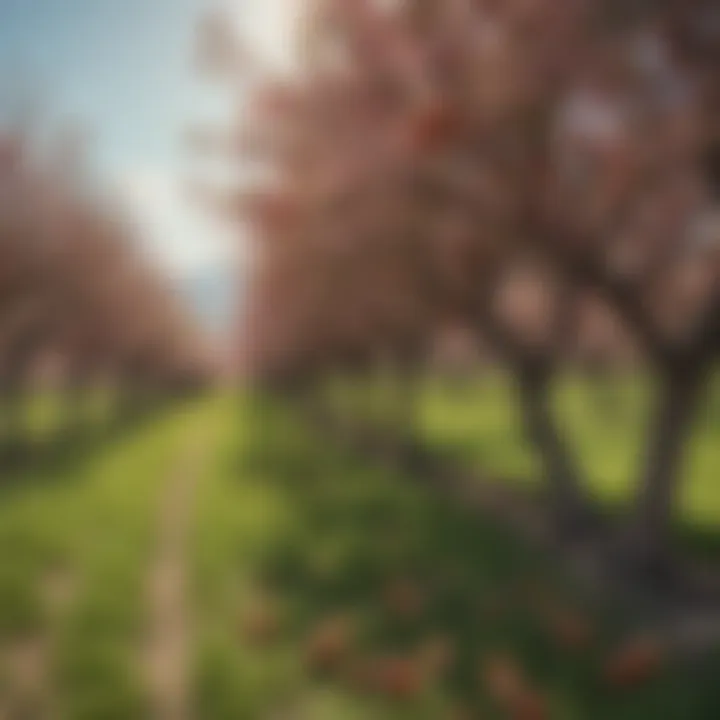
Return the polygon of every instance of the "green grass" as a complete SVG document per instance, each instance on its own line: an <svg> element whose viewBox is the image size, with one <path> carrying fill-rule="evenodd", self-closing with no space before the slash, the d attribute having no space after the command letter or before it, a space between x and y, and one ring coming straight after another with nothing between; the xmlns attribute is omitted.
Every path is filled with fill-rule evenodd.
<svg viewBox="0 0 720 720"><path fill-rule="evenodd" d="M192 618L192 698L196 717L206 720L271 720L282 716L310 720L445 720L462 707L470 718L504 718L488 694L479 668L501 654L510 655L547 699L550 720L708 720L720 716L719 661L686 667L671 664L645 685L623 692L606 688L600 672L608 653L625 636L633 620L599 606L559 576L551 558L527 546L495 524L409 477L375 466L332 445L290 411L265 399L225 395L187 404L104 436L57 464L32 464L0 488L0 544L6 551L0 570L0 703L14 692L2 670L3 652L20 636L51 635L52 716L64 720L151 720L141 659L148 618L145 585L151 565L160 503L168 474L187 445L187 432L207 433L213 447L197 488L193 534L188 545ZM431 443L494 475L532 482L537 470L520 436L506 385L493 378L452 391L438 383L429 384L422 396L418 428ZM624 501L649 396L646 386L628 382L609 422L590 387L571 381L558 393L558 410L601 497ZM454 649L455 660L444 674L421 681L417 694L403 699L357 685L358 667L377 666L382 656L414 657L424 642L441 635ZM694 440L684 505L687 520L707 527L718 521L720 509L713 474L720 452L715 446L720 415L710 406ZM319 626L338 614L347 617L354 636L345 661L323 676L308 661L307 641ZM579 608L596 630L591 646L574 653L557 646L539 610L539 595L548 596L555 607ZM410 577L426 606L417 616L392 611L385 598L389 583ZM71 598L59 614L42 590L54 575L71 579ZM258 602L272 622L266 638L257 638ZM382 411L381 399L367 393L368 410Z"/></svg>
<svg viewBox="0 0 720 720"><path fill-rule="evenodd" d="M78 595L61 631L55 661L55 671L60 692L60 707L65 716L74 720L97 718L139 718L147 716L142 678L137 671L138 649L145 630L145 589L159 499L178 452L188 418L181 413L164 419L136 439L129 447L104 458L104 466L86 498L81 517L84 527L77 537L74 558L81 581Z"/></svg>
<svg viewBox="0 0 720 720"><path fill-rule="evenodd" d="M252 411L244 404L204 487L196 541L195 584L198 629L195 680L196 713L205 720L261 719L276 717L363 719L445 718L461 707L477 718L505 718L489 698L479 676L480 666L500 653L512 656L547 698L550 719L569 720L712 718L720 713L720 695L714 679L719 666L713 662L691 668L670 665L648 683L630 691L609 690L602 682L603 659L627 632L627 621L584 598L555 572L552 560L507 534L503 529L409 479L371 466L332 447L288 413L264 404ZM450 639L457 660L445 676L424 682L416 696L398 701L375 691L358 691L347 678L351 664L374 663L382 656L410 656L429 638L439 635ZM322 678L307 662L306 639L322 621L339 613L350 617L356 634L348 664ZM538 611L537 587L559 607L581 608L596 630L596 642L577 654L558 647ZM409 575L425 597L426 609L417 618L394 615L382 598L389 581ZM258 594L273 611L276 634L259 640L247 632L248 612ZM447 401L428 397L428 405Z"/></svg>
<svg viewBox="0 0 720 720"><path fill-rule="evenodd" d="M589 489L601 501L619 508L631 501L634 487L644 460L646 432L654 400L654 389L646 378L628 377L614 380L602 387L579 380L566 380L558 389L554 398L556 417L582 470ZM431 445L460 458L483 473L519 481L536 482L539 472L534 456L522 437L512 386L504 379L496 377L468 383L453 392L438 383L431 384L422 396L419 427L421 436ZM716 554L720 547L720 541L713 537L720 523L720 485L717 481L720 457L720 387L715 382L700 410L686 458L678 505L679 531L688 536L687 541Z"/></svg>
<svg viewBox="0 0 720 720"><path fill-rule="evenodd" d="M618 506L629 501L644 458L646 428L651 414L655 389L647 377L629 375L608 380L600 384L575 377L565 378L556 388L553 400L556 419L587 480L590 490L601 500ZM424 441L490 476L526 483L535 483L540 475L536 459L524 438L514 389L510 378L497 374L454 382L429 380L420 386L416 410L416 430ZM692 525L711 528L720 524L720 485L716 481L720 460L720 382L720 378L709 388L699 413L686 460L679 504L679 516ZM359 412L379 423L393 421L382 384L351 384L339 382L331 389L331 398L341 407L351 406L353 412Z"/></svg>
<svg viewBox="0 0 720 720"><path fill-rule="evenodd" d="M91 448L79 445L76 453L69 450L63 462L53 466L29 463L27 470L14 470L12 481L0 487L0 546L6 549L0 573L0 658L19 638L39 636L52 638L48 659L49 681L47 690L52 700L52 716L67 720L138 719L145 711L143 680L137 673L139 639L144 629L144 589L158 500L188 424L199 423L209 410L202 406L176 406L140 423L117 430ZM68 586L69 598L60 613L54 609L50 584L60 581ZM13 688L5 681L5 690L12 695Z"/></svg>
<svg viewBox="0 0 720 720"><path fill-rule="evenodd" d="M74 417L92 425L98 425L107 422L111 415L113 404L113 393L107 388L96 388L90 393L86 392L74 398L68 397L57 391L37 391L24 398L14 416L15 421L23 435L23 439L35 445L51 442L57 435L62 433L64 426Z"/></svg>

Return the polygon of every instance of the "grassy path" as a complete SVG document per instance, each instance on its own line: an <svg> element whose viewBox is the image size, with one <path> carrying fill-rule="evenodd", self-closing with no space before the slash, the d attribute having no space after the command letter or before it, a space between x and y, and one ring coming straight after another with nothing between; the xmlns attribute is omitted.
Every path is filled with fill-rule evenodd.
<svg viewBox="0 0 720 720"><path fill-rule="evenodd" d="M666 720L720 717L716 661L693 667L679 666L666 656L640 680L614 676L617 659L632 643L633 623L594 605L591 598L581 598L554 570L552 559L442 494L335 449L283 410L266 405L259 414L241 402L232 421L226 416L227 428L199 498L193 562L195 621L194 705L197 717L208 720L438 720L491 718L497 720Z"/></svg>
<svg viewBox="0 0 720 720"><path fill-rule="evenodd" d="M29 473L21 482L0 490L0 705L1 720L446 720L512 717L555 720L661 720L720 718L717 663L688 668L665 663L636 687L612 686L603 674L609 657L628 636L626 621L583 601L553 571L552 560L441 493L338 450L280 407L225 395L177 407L101 444L85 457L61 465L55 475ZM498 702L498 678L522 676L527 699L541 703L543 714L509 715Z"/></svg>
<svg viewBox="0 0 720 720"><path fill-rule="evenodd" d="M188 664L191 653L191 644L187 587L187 547L193 519L193 505L201 473L208 454L208 437L192 426L187 446L180 455L164 490L160 508L159 533L155 557L150 569L149 587L150 623L146 653L147 673L150 687L152 716L158 720L186 720L192 716L188 694L189 680Z"/></svg>
<svg viewBox="0 0 720 720"><path fill-rule="evenodd" d="M147 684L138 661L147 623L146 578L154 542L158 511L169 470L177 465L175 458L191 427L199 427L208 412L207 404L196 403L167 410L107 438L84 455L71 458L55 467L31 470L0 488L0 542L4 555L0 570L0 717L14 720L24 718L59 720L139 720L152 716L148 709Z"/></svg>

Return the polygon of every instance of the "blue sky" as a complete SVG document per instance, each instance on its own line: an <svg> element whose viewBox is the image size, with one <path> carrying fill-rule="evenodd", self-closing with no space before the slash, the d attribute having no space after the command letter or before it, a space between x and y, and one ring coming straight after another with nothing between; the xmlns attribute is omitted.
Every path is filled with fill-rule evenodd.
<svg viewBox="0 0 720 720"><path fill-rule="evenodd" d="M42 122L76 121L93 131L93 158L109 185L120 193L135 214L143 233L143 242L154 261L186 290L209 322L221 326L229 316L231 280L241 242L226 228L213 221L189 200L187 187L193 175L193 162L184 141L186 130L194 125L228 119L228 109L221 94L194 74L192 65L196 19L210 5L204 0L0 0L0 100L16 96L19 88L40 98ZM272 62L280 64L287 61L288 5L300 4L291 0L237 0L227 3L244 32Z"/></svg>
<svg viewBox="0 0 720 720"><path fill-rule="evenodd" d="M194 19L201 8L200 0L33 0L0 0L0 66L4 75L11 74L38 86L40 92L49 96L43 100L56 112L68 112L89 122L102 134L102 161L121 167L133 157L142 157L151 162L169 162L175 157L177 129L191 117L199 86L190 75Z"/></svg>

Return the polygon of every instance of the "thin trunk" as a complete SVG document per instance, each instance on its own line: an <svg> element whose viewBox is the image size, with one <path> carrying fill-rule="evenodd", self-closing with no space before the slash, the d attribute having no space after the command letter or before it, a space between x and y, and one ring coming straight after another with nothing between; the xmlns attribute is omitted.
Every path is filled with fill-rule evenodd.
<svg viewBox="0 0 720 720"><path fill-rule="evenodd" d="M690 370L665 372L662 376L658 405L653 415L647 440L646 457L630 523L628 537L629 547L625 548L626 556L636 570L652 574L660 574L666 570L669 556L674 507L680 483L685 453L705 383L706 374L699 367Z"/></svg>
<svg viewBox="0 0 720 720"><path fill-rule="evenodd" d="M65 422L64 433L68 439L77 437L81 432L84 426L84 402L86 399L83 384L83 373L77 369L74 369L68 378L64 391L64 420Z"/></svg>
<svg viewBox="0 0 720 720"><path fill-rule="evenodd" d="M598 366L591 366L588 370L586 377L590 389L591 397L590 401L598 416L603 422L610 423L618 421L621 404L617 392L616 384L617 380L606 367Z"/></svg>
<svg viewBox="0 0 720 720"><path fill-rule="evenodd" d="M417 434L416 436L419 400L419 389L418 376L413 368L401 364L395 367L386 387L387 404L386 415L379 427L387 428L382 441L384 451L393 463L408 471L415 471L417 464L416 451Z"/></svg>
<svg viewBox="0 0 720 720"><path fill-rule="evenodd" d="M25 419L24 394L21 385L20 375L7 378L0 390L0 405L2 416L2 422L0 426L0 443L6 452L20 451L27 439L27 429Z"/></svg>
<svg viewBox="0 0 720 720"><path fill-rule="evenodd" d="M522 416L527 437L539 456L557 527L561 534L576 534L587 529L586 524L589 519L589 505L580 486L580 473L575 461L567 447L567 443L556 423L550 405L550 376L546 373L523 370L518 377Z"/></svg>
<svg viewBox="0 0 720 720"><path fill-rule="evenodd" d="M408 368L399 376L398 419L399 433L410 442L416 440L419 427L420 393L418 373L413 369Z"/></svg>
<svg viewBox="0 0 720 720"><path fill-rule="evenodd" d="M321 385L310 382L306 384L301 384L289 392L290 401L296 402L301 409L311 421L321 426L330 422L331 415L331 411L329 407Z"/></svg>

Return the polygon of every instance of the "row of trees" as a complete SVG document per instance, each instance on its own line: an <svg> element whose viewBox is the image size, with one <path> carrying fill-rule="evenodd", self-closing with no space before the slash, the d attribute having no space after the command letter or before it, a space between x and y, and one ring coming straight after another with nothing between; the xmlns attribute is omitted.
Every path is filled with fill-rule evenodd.
<svg viewBox="0 0 720 720"><path fill-rule="evenodd" d="M180 304L143 259L127 216L100 192L84 159L79 140L69 134L54 141L33 136L27 127L8 126L0 130L0 412L6 431L15 436L27 389L35 387L39 378L49 372L68 391L71 410L78 399L77 393L100 382L113 384L127 401L158 390L177 388L202 379L206 364L199 336Z"/></svg>
<svg viewBox="0 0 720 720"><path fill-rule="evenodd" d="M440 330L460 325L486 345L514 379L528 437L541 460L558 527L572 536L588 526L593 506L579 468L549 405L559 371L593 345L615 355L631 350L655 380L656 394L632 514L622 535L622 556L632 569L655 575L666 567L674 504L682 474L683 451L720 352L720 136L720 25L714 0L643 2L587 0L315 0L303 17L300 61L295 74L271 78L226 39L213 67L230 75L253 73L252 100L239 129L214 140L262 178L230 200L229 209L252 227L255 251L246 339L249 366L263 379L306 385L330 371L370 371L388 362L406 376L425 360Z"/></svg>

